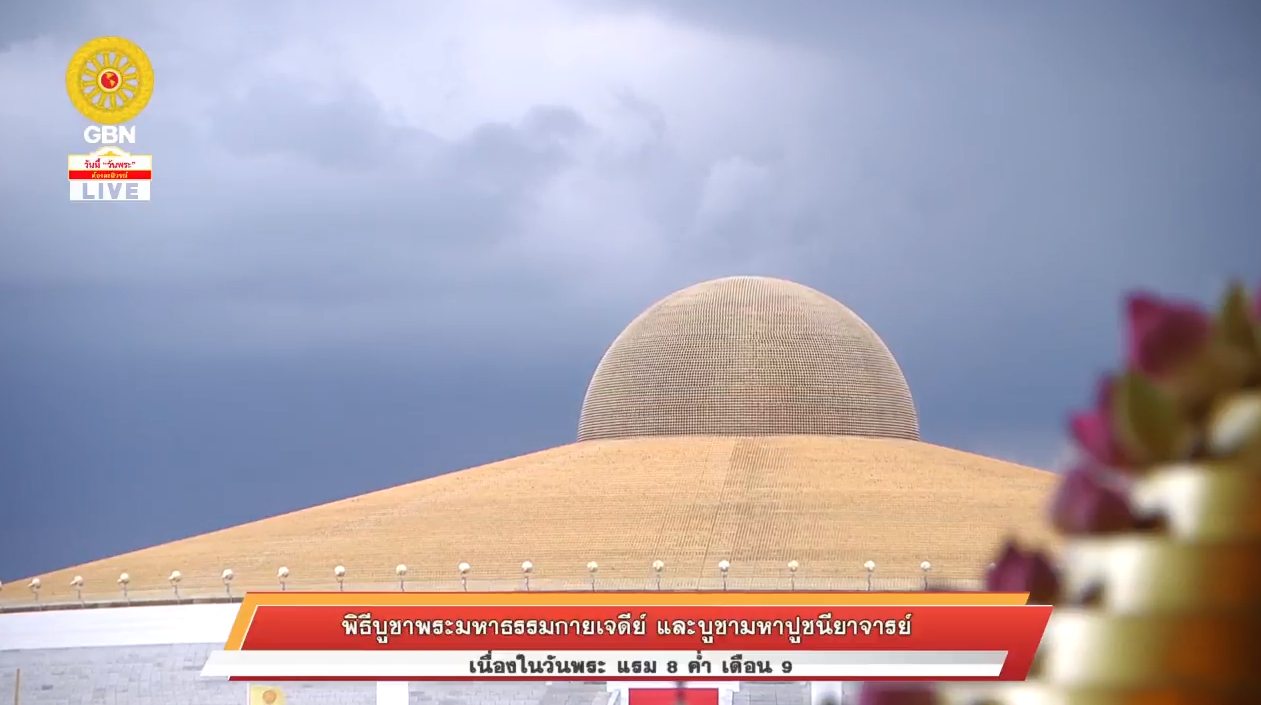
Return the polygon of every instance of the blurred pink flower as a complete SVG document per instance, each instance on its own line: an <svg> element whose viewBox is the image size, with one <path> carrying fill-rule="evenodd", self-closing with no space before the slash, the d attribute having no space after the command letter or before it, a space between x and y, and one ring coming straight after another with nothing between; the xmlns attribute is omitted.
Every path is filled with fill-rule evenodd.
<svg viewBox="0 0 1261 705"><path fill-rule="evenodd" d="M1036 550L1024 551L1010 538L1005 544L1000 556L986 578L986 590L992 592L1025 592L1029 594L1029 604L1053 604L1060 592L1059 579L1055 569L1042 552Z"/></svg>
<svg viewBox="0 0 1261 705"><path fill-rule="evenodd" d="M1212 320L1201 308L1193 304L1166 300L1149 294L1139 293L1129 296L1126 307L1128 323L1128 354L1130 367L1155 379L1160 379L1172 373L1202 350L1212 332Z"/></svg>
<svg viewBox="0 0 1261 705"><path fill-rule="evenodd" d="M874 681L864 683L861 687L858 701L858 705L933 705L937 703L935 688L931 683Z"/></svg>
<svg viewBox="0 0 1261 705"><path fill-rule="evenodd" d="M1138 524L1131 510L1127 496L1118 486L1107 481L1101 469L1090 465L1083 465L1074 468L1065 474L1059 486L1051 510L1052 523L1060 533L1069 536L1093 535L1133 530Z"/></svg>
<svg viewBox="0 0 1261 705"><path fill-rule="evenodd" d="M1111 409L1115 379L1110 376L1101 380L1097 388L1095 406L1092 410L1075 414L1070 418L1070 431L1080 449L1096 462L1106 467L1117 468L1126 466L1126 461L1120 445L1112 430L1112 413Z"/></svg>

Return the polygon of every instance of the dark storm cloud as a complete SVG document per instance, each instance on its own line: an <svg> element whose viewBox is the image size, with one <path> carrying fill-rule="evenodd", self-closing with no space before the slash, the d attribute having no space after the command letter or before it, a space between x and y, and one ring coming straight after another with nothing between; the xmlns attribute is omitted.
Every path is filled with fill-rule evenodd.
<svg viewBox="0 0 1261 705"><path fill-rule="evenodd" d="M928 440L1046 466L1061 454L1063 412L1085 401L1096 374L1116 358L1119 294L1136 285L1209 299L1227 275L1259 276L1261 72L1253 13L1230 3L787 3L625 0L538 9L545 26L498 31L493 22L513 4L459 3L441 11L385 2L348 19L315 4L137 5L125 19L97 16L93 31L131 36L159 68L161 95L139 120L141 145L160 165L154 201L141 209L69 207L61 181L27 178L81 148L61 82L64 61L85 36L35 15L6 27L0 70L29 100L0 106L0 128L26 137L6 150L11 169L1 176L0 249L0 453L19 509L0 515L0 536L41 528L21 545L0 541L0 578L7 579L571 440L583 388L604 347L637 312L672 290L712 276L765 273L799 280L843 300L879 331L906 370ZM651 54L617 45L637 31L662 41ZM607 10L620 31L602 34L581 24ZM439 72L414 53L440 46ZM640 23L646 10L668 19L666 29ZM526 59L564 55L563 70Z"/></svg>
<svg viewBox="0 0 1261 705"><path fill-rule="evenodd" d="M485 124L453 144L427 131L392 122L372 95L353 83L335 91L333 100L314 100L310 91L290 80L277 80L257 85L237 100L220 103L209 115L212 138L238 156L253 157L277 154L293 155L322 166L386 173L399 169L416 171L438 157L443 169L456 169L519 184L545 178L568 160L565 142L580 137L589 127L575 110L561 106L538 106L526 112L517 123Z"/></svg>
<svg viewBox="0 0 1261 705"><path fill-rule="evenodd" d="M1063 0L1052 3L1008 3L997 0L955 0L946 4L929 0L912 0L891 4L821 0L784 0L775 4L751 0L594 0L594 6L626 10L649 10L711 29L715 28L752 35L837 48L858 47L865 51L876 49L913 56L924 30L965 47L970 33L980 26L1002 30L1012 38L1032 39L1056 45L1068 69L1076 61L1101 61L1105 70L1127 65L1141 70L1143 65L1165 68L1172 64L1190 64L1243 77L1249 75L1248 62L1257 59L1255 38L1261 29L1261 7L1249 0L1216 0L1206 3L1189 0L1151 0L1140 5L1124 0ZM1006 57L993 56L997 64Z"/></svg>
<svg viewBox="0 0 1261 705"><path fill-rule="evenodd" d="M33 40L53 34L64 35L90 29L97 18L101 3L93 3L88 0L42 0L38 2L7 2L0 9L0 52L10 49L14 44Z"/></svg>
<svg viewBox="0 0 1261 705"><path fill-rule="evenodd" d="M0 437L8 497L21 498L22 506L9 506L0 518L0 565L6 582L35 571L70 565L402 483L571 441L577 429L576 411L586 387L572 369L586 367L593 349L520 366L503 354L492 364L382 362L363 355L306 355L299 358L219 361L212 365L196 360L142 360L93 362L69 351L51 360L6 357L0 376Z"/></svg>
<svg viewBox="0 0 1261 705"><path fill-rule="evenodd" d="M1094 374L1115 353L1119 292L1132 286L1151 286L1200 298L1213 295L1226 274L1256 278L1261 210L1243 194L1261 179L1261 139L1245 124L1260 119L1261 31L1256 4L1050 4L945 3L886 6L814 2L630 2L623 7L646 7L696 23L808 46L836 61L835 94L822 98L818 120L834 127L816 132L810 178L827 184L775 223L780 254L793 253L773 268L835 294L874 324L904 363L931 438L969 438L988 448L1019 445L983 435L1032 435L1038 427L1059 430L1063 411L1086 395ZM768 228L765 219L743 213L725 222L717 238L726 252L757 249ZM770 201L792 189L784 183L803 166L764 161ZM714 256L712 242L697 247L697 260Z"/></svg>
<svg viewBox="0 0 1261 705"><path fill-rule="evenodd" d="M280 154L299 157L322 166L373 171L386 167L398 167L439 147L440 139L422 130L389 124L371 96L353 83L336 92L333 100L314 101L309 91L291 82L280 80L254 86L238 99L218 104L209 115L212 138L233 154L250 157Z"/></svg>
<svg viewBox="0 0 1261 705"><path fill-rule="evenodd" d="M567 142L581 137L588 127L574 110L555 106L532 107L514 123L485 123L459 139L447 140L414 128L390 124L372 99L353 89L333 100L315 100L291 83L276 80L204 114L205 138L196 149L179 148L197 134L189 120L160 113L140 128L150 148L162 154L165 201L155 199L147 218L106 211L91 224L109 236L69 237L81 215L51 203L41 184L10 183L19 198L44 207L5 214L15 228L9 243L10 314L22 317L15 327L32 326L31 344L86 344L102 350L159 344L203 351L235 348L236 342L287 347L365 337L400 344L433 345L422 330L435 325L460 334L444 348L475 348L495 323L479 319L559 299L558 279L497 253L516 234L518 217L534 189L568 164ZM24 307L33 298L60 315L49 317ZM120 326L115 336L104 335L94 323L105 319ZM18 158L44 146L27 143L18 147ZM109 311L83 311L88 300Z"/></svg>

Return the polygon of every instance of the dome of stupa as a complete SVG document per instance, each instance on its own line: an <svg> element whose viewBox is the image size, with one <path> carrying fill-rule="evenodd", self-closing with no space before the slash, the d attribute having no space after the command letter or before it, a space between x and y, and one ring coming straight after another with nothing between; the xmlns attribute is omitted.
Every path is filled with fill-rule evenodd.
<svg viewBox="0 0 1261 705"><path fill-rule="evenodd" d="M731 436L832 435L919 440L918 421L910 390L893 355L869 325L839 301L804 285L773 278L744 276L712 280L683 289L659 301L635 319L615 340L595 370L581 411L579 441L650 436Z"/></svg>

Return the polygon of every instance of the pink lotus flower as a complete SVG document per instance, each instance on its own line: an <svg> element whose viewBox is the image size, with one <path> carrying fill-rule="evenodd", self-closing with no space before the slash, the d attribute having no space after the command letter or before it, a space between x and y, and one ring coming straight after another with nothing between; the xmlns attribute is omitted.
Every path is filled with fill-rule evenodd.
<svg viewBox="0 0 1261 705"><path fill-rule="evenodd" d="M1054 568L1041 551L1024 551L1012 540L1008 540L994 566L986 577L986 590L992 592L1025 592L1029 594L1029 604L1053 604L1060 593L1060 581Z"/></svg>
<svg viewBox="0 0 1261 705"><path fill-rule="evenodd" d="M1070 418L1070 431L1080 449L1096 462L1106 467L1115 468L1125 467L1127 462L1120 444L1112 430L1112 404L1115 381L1114 377L1106 377L1100 381L1097 389L1095 408L1089 411L1075 414Z"/></svg>
<svg viewBox="0 0 1261 705"><path fill-rule="evenodd" d="M930 683L908 682L895 682L876 681L864 683L861 687L858 701L859 705L933 705L937 703L935 688Z"/></svg>
<svg viewBox="0 0 1261 705"><path fill-rule="evenodd" d="M1212 320L1203 310L1194 304L1164 300L1152 295L1140 293L1129 296L1127 302L1129 366L1157 380L1170 375L1204 348L1212 332Z"/></svg>
<svg viewBox="0 0 1261 705"><path fill-rule="evenodd" d="M1139 524L1131 510L1128 499L1123 491L1104 477L1101 470L1092 466L1086 465L1074 468L1067 473L1061 482L1051 509L1052 523L1060 533L1069 536L1093 535L1120 532L1135 529Z"/></svg>

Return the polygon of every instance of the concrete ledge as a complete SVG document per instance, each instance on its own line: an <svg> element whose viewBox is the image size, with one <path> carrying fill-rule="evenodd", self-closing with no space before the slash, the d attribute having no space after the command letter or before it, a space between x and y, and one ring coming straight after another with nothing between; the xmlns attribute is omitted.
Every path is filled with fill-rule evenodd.
<svg viewBox="0 0 1261 705"><path fill-rule="evenodd" d="M129 607L167 606L217 604L240 604L244 598L240 596L205 597L203 596L177 600L173 598L127 600L90 601L67 603L34 603L0 608L0 616L7 614L37 612L79 610L101 609Z"/></svg>

